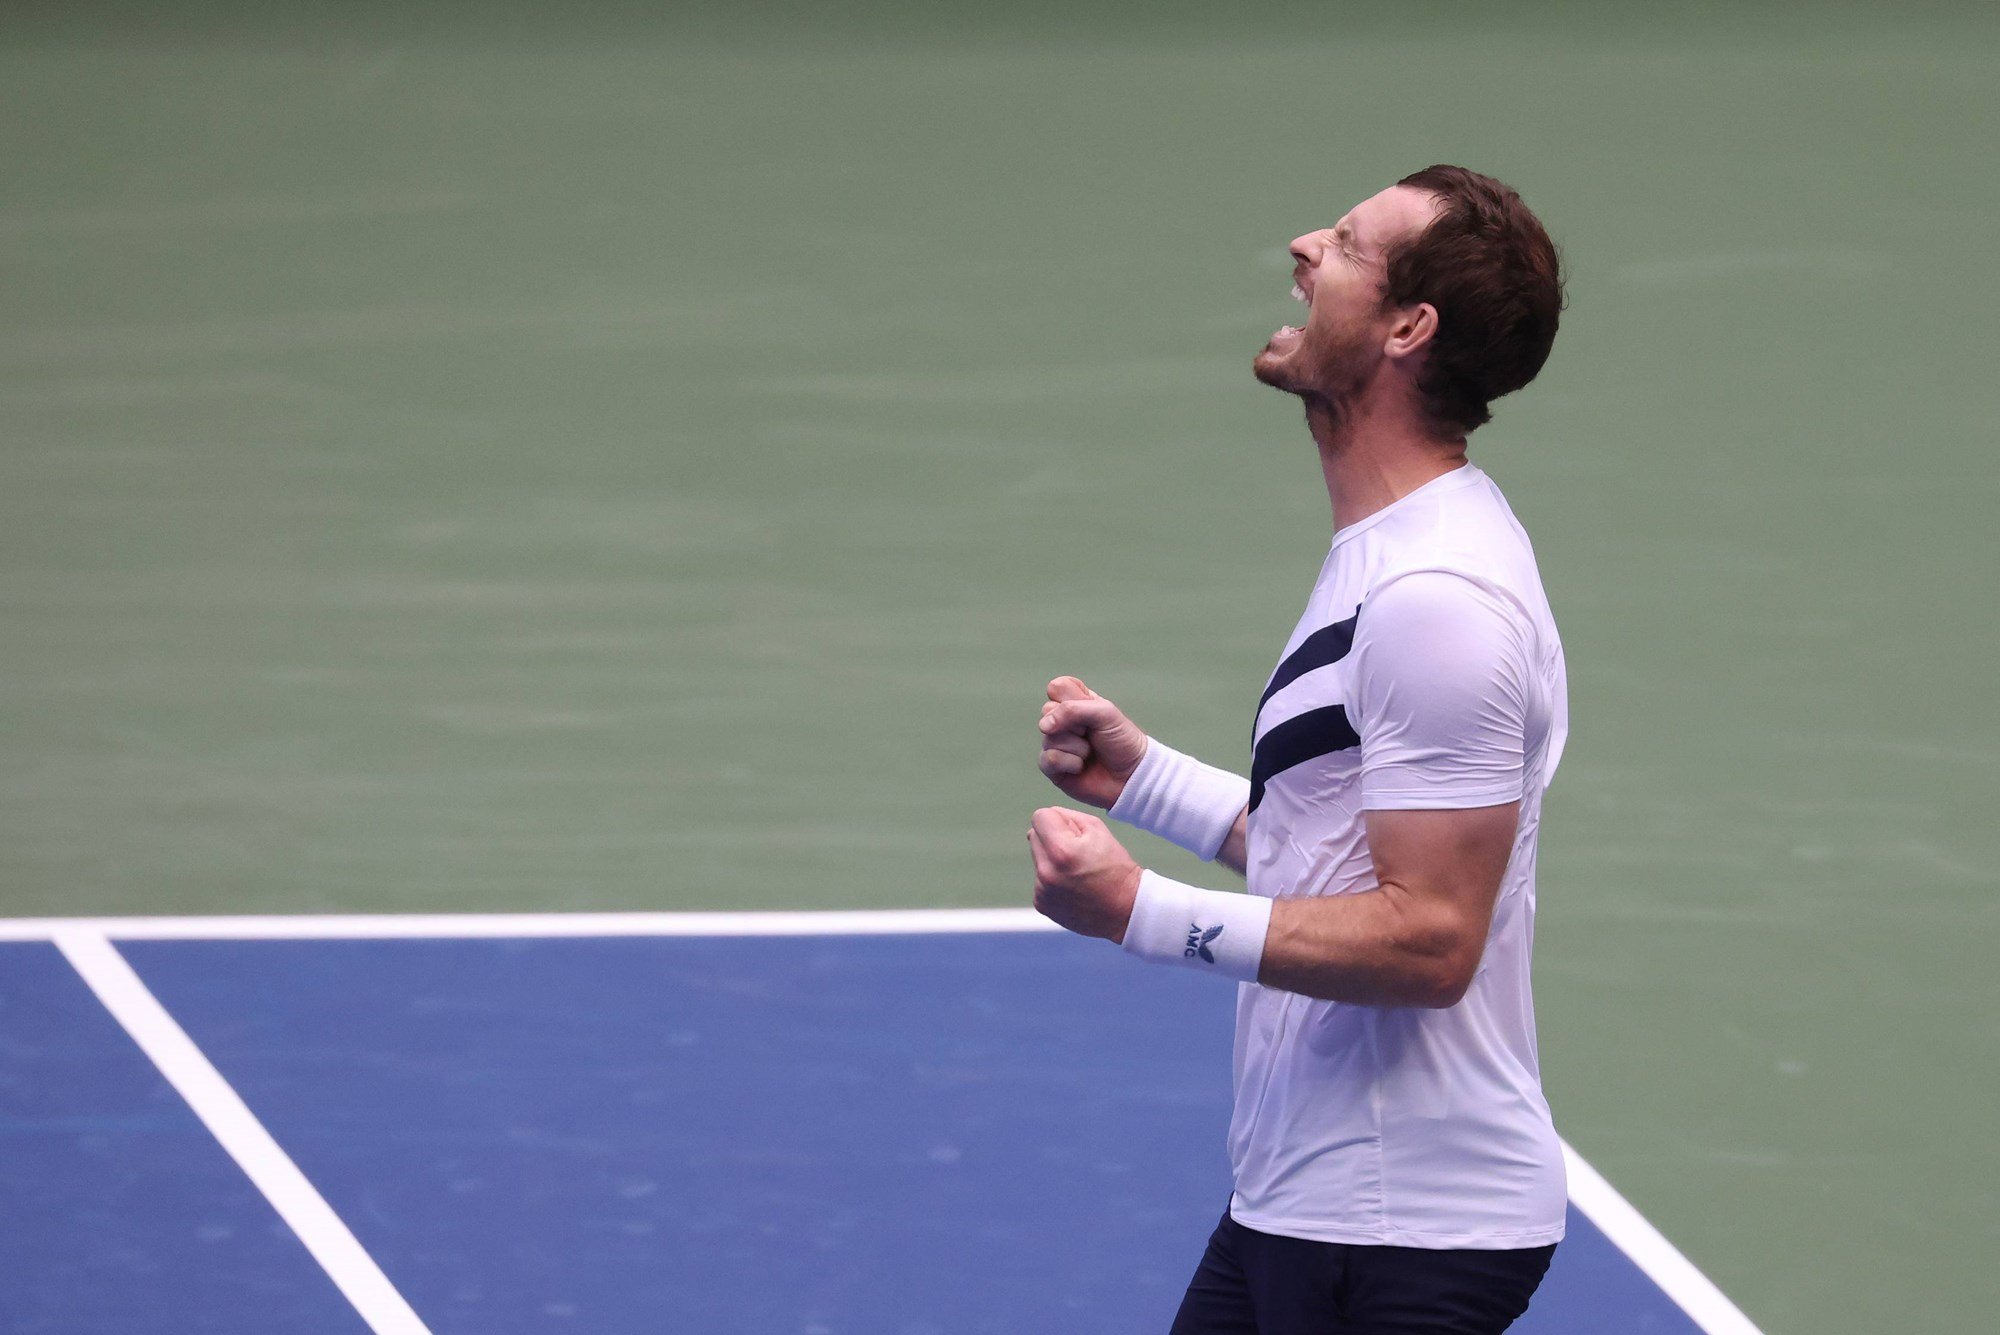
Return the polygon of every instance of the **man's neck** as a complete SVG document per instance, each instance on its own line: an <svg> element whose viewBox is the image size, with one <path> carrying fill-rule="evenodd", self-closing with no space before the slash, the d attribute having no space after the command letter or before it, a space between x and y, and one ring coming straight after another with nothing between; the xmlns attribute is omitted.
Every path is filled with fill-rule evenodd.
<svg viewBox="0 0 2000 1335"><path fill-rule="evenodd" d="M1405 411L1386 411L1365 401L1335 407L1322 400L1306 399L1307 424L1316 444L1331 505L1335 532L1363 520L1467 462L1464 437L1439 439Z"/></svg>

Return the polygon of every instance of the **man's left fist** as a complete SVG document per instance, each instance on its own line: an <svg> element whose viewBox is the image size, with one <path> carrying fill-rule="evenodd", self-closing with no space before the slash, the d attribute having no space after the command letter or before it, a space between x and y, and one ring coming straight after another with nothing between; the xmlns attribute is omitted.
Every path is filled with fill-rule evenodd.
<svg viewBox="0 0 2000 1335"><path fill-rule="evenodd" d="M1099 818L1062 807L1047 807L1034 812L1028 836L1035 874L1034 905L1039 912L1072 932L1122 942L1135 902L1142 870Z"/></svg>

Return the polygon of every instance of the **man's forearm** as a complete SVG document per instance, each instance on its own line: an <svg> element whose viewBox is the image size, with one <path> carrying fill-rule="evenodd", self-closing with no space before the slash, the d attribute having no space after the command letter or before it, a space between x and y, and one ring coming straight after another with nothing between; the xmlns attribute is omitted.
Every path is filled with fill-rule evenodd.
<svg viewBox="0 0 2000 1335"><path fill-rule="evenodd" d="M1454 1004L1463 991L1464 932L1454 918L1417 905L1397 886L1378 887L1370 891L1327 898L1279 900L1274 905L1257 979L1264 985L1323 999L1378 1006L1430 1006ZM1247 869L1247 809L1237 819L1214 861L1242 875Z"/></svg>
<svg viewBox="0 0 2000 1335"><path fill-rule="evenodd" d="M1330 896L1250 898L1261 909L1253 916L1239 893L1199 889L1144 872L1136 898L1124 909L1130 921L1120 944L1144 958L1209 970L1315 998L1360 1005L1441 1008L1458 1004L1477 973L1518 819L1518 802L1488 808L1370 811L1366 819L1377 882L1371 889ZM1243 871L1247 818L1240 813L1215 860ZM1235 950L1203 949L1225 938Z"/></svg>
<svg viewBox="0 0 2000 1335"><path fill-rule="evenodd" d="M1483 941L1461 917L1394 884L1383 884L1372 890L1322 898L1280 899L1274 903L1257 979L1262 985L1321 999L1373 1006L1443 1007L1457 1004L1476 970Z"/></svg>
<svg viewBox="0 0 2000 1335"><path fill-rule="evenodd" d="M1247 823L1248 811L1247 806L1237 817L1213 861L1241 875L1247 875Z"/></svg>
<svg viewBox="0 0 2000 1335"><path fill-rule="evenodd" d="M1478 969L1519 824L1518 801L1480 808L1386 809L1365 812L1365 828L1376 880L1372 889L1338 895L1278 898L1270 916L1257 976L1264 985L1319 998L1365 1005L1448 1007L1462 999Z"/></svg>

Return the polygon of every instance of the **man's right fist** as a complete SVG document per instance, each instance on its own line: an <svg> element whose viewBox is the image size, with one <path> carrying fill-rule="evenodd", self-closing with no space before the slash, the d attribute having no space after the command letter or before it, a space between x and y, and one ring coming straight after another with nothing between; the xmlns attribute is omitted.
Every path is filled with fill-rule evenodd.
<svg viewBox="0 0 2000 1335"><path fill-rule="evenodd" d="M1059 790L1075 800L1108 810L1115 803L1146 751L1147 737L1113 703L1094 693L1079 678L1064 676L1052 680L1047 687L1048 702L1043 705L1039 725L1042 740L1039 768Z"/></svg>

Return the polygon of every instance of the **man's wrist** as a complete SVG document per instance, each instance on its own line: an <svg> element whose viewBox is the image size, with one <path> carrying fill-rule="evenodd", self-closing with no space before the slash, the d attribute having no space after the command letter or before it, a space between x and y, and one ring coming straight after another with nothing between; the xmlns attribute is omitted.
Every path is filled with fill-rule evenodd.
<svg viewBox="0 0 2000 1335"><path fill-rule="evenodd" d="M1198 888L1144 869L1141 873L1132 912L1119 944L1129 953L1154 962L1172 964L1253 982L1259 973L1273 902L1265 897Z"/></svg>
<svg viewBox="0 0 2000 1335"><path fill-rule="evenodd" d="M1250 781L1176 751L1154 738L1148 738L1147 750L1107 814L1115 818L1160 836L1208 861L1214 859L1249 800Z"/></svg>
<svg viewBox="0 0 2000 1335"><path fill-rule="evenodd" d="M1109 939L1122 946L1130 930L1131 920L1137 909L1138 894L1146 875L1145 870L1134 863L1129 868L1130 875L1120 890L1125 902L1125 912L1119 920L1120 924L1110 935Z"/></svg>

